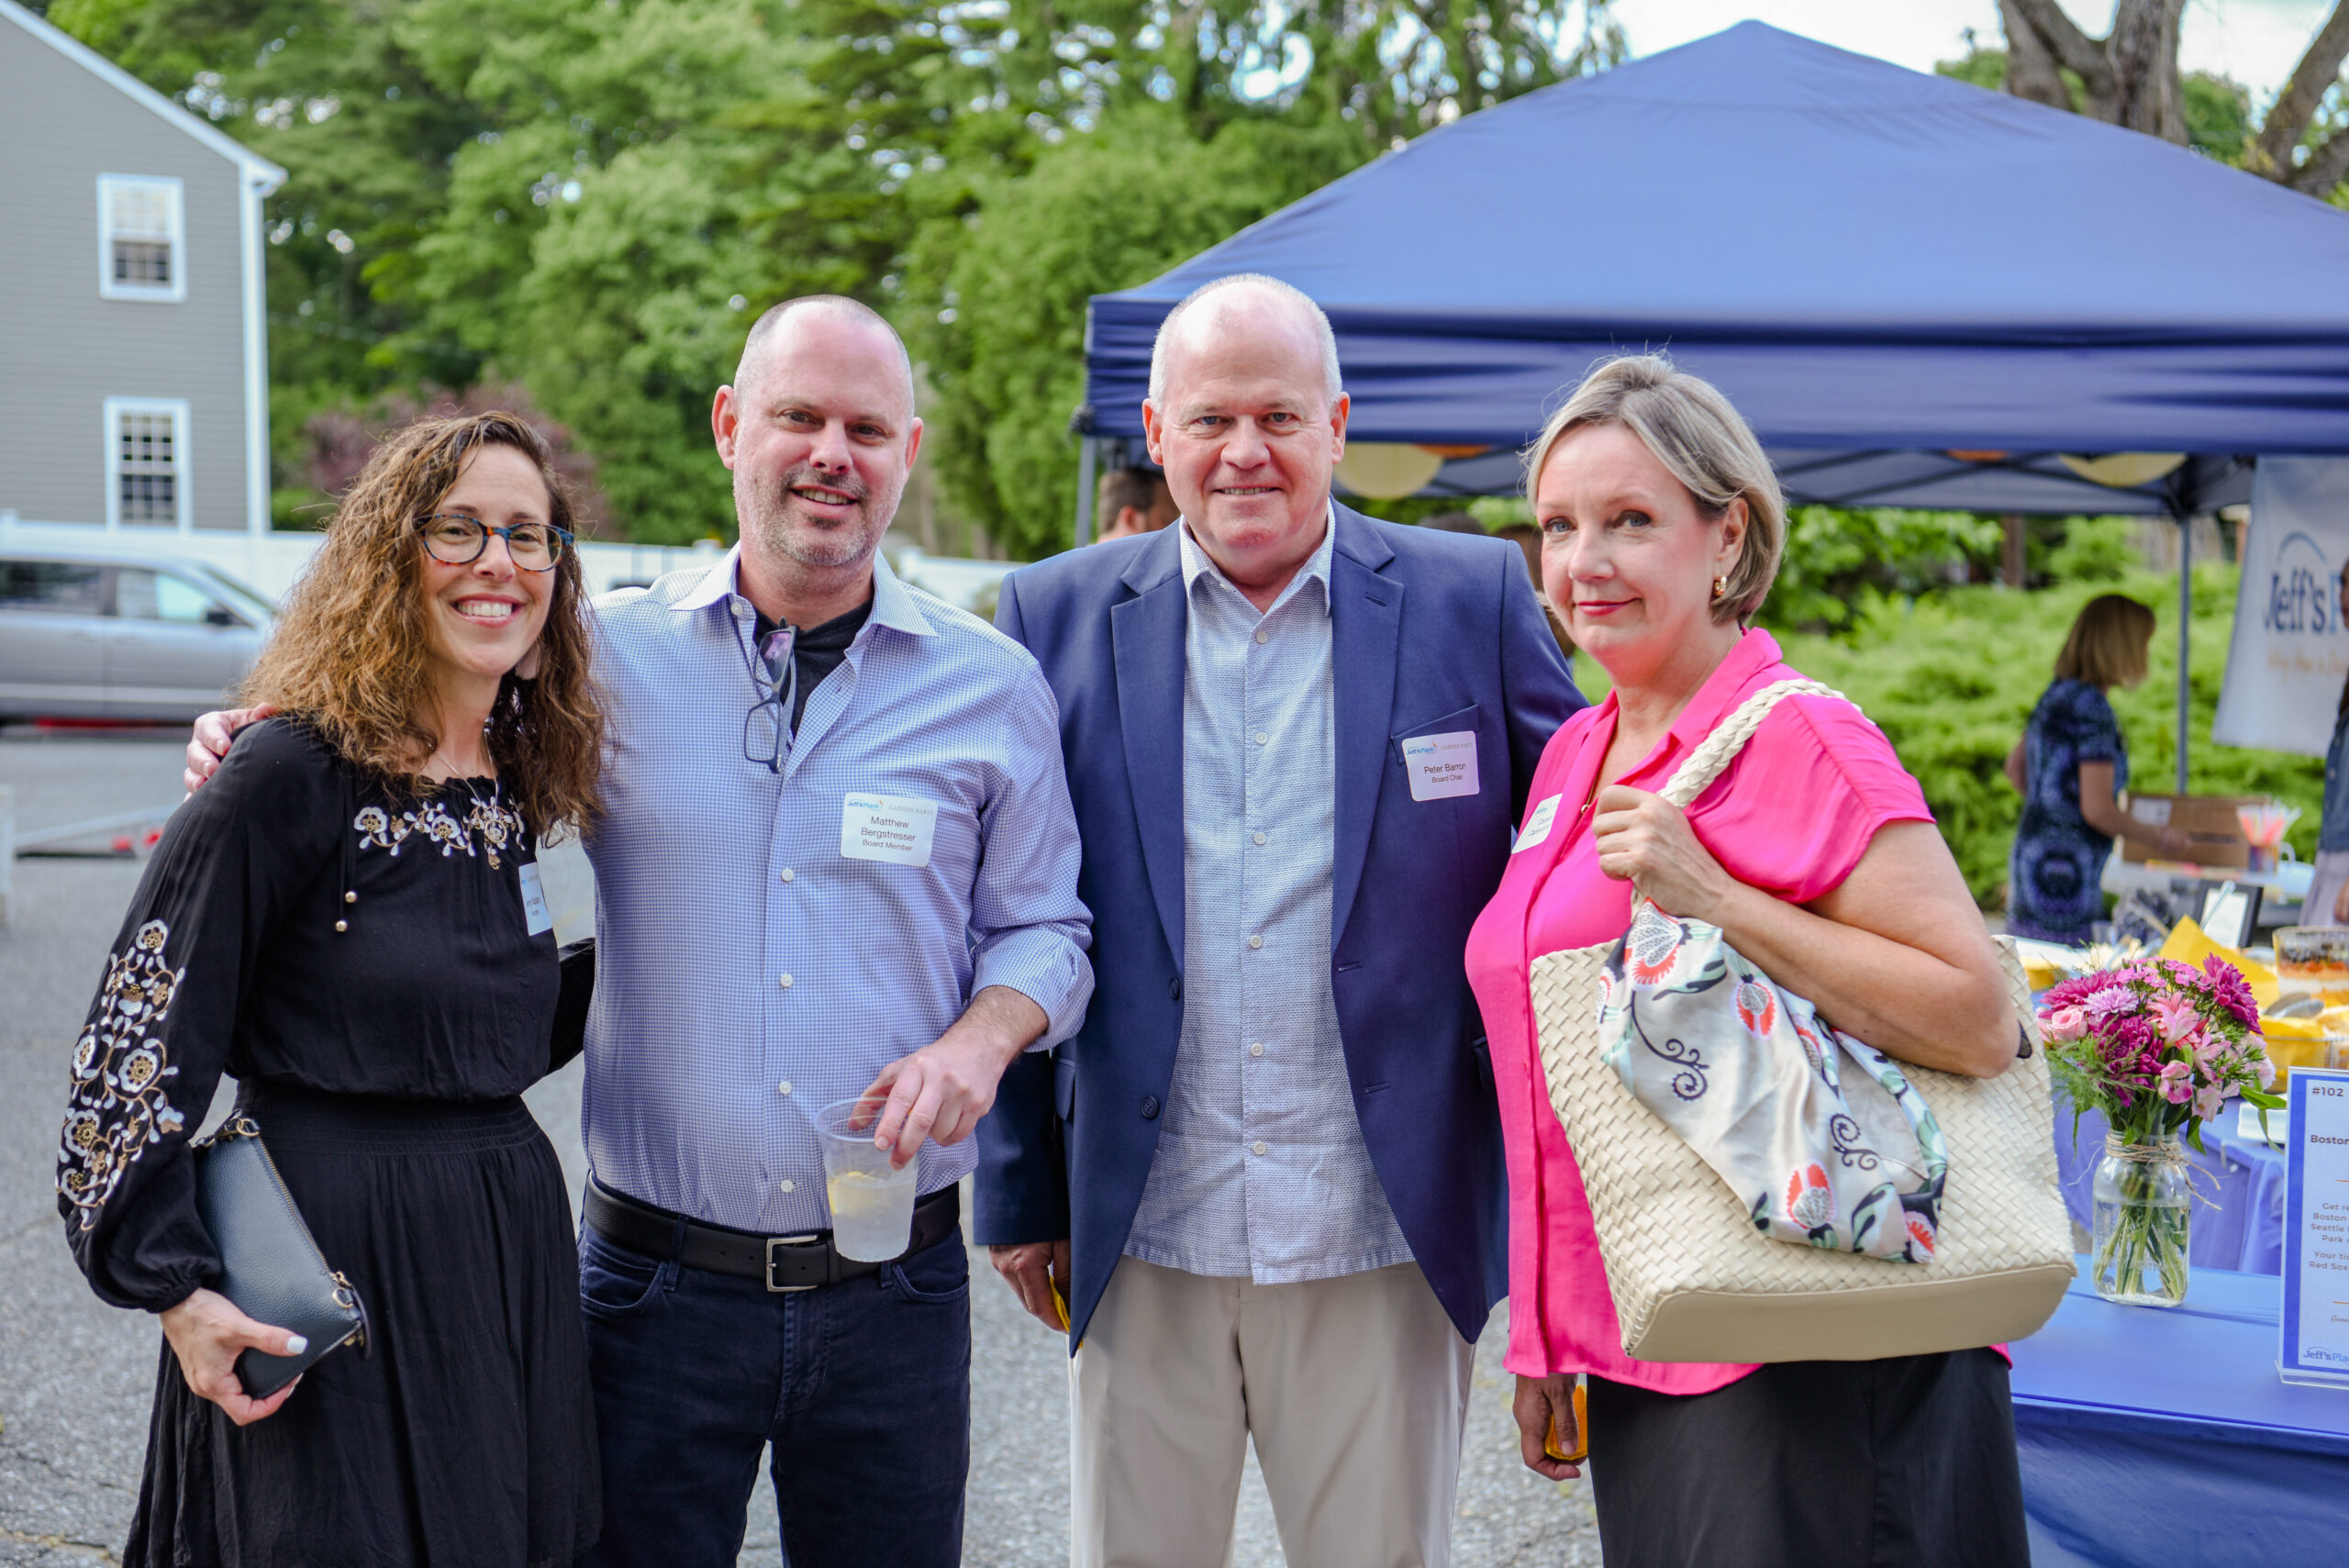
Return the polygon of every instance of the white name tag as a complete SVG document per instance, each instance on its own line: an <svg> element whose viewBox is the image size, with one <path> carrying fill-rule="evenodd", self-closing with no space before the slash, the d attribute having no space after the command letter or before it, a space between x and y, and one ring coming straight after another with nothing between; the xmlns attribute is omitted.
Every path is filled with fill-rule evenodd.
<svg viewBox="0 0 2349 1568"><path fill-rule="evenodd" d="M553 922L550 907L544 895L540 869L535 862L524 862L518 866L519 884L525 908L528 934L535 935L551 929Z"/></svg>
<svg viewBox="0 0 2349 1568"><path fill-rule="evenodd" d="M1511 849L1511 853L1519 852L1536 846L1544 841L1551 832L1563 795L1553 795L1537 804Z"/></svg>
<svg viewBox="0 0 2349 1568"><path fill-rule="evenodd" d="M1401 741L1413 799L1421 802L1476 795L1480 789L1475 731L1466 731L1409 738Z"/></svg>
<svg viewBox="0 0 2349 1568"><path fill-rule="evenodd" d="M852 793L845 795L840 853L848 858L920 867L930 864L939 804L918 798Z"/></svg>

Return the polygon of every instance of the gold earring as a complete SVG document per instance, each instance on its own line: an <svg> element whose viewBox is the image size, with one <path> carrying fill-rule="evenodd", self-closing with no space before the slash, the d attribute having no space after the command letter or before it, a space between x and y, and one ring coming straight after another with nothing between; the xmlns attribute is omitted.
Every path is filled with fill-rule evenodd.
<svg viewBox="0 0 2349 1568"><path fill-rule="evenodd" d="M1713 581L1711 597L1717 601L1723 597L1725 593L1725 577L1717 576Z"/></svg>

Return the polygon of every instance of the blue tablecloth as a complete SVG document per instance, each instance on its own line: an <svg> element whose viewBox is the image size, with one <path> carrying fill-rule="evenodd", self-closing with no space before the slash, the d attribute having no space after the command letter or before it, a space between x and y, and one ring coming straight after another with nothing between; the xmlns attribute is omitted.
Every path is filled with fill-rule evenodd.
<svg viewBox="0 0 2349 1568"><path fill-rule="evenodd" d="M2050 1323L2031 1340L2012 1345L2014 1406L2034 1568L2278 1568L2349 1558L2349 1391L2285 1385L2277 1377L2280 1278L2195 1268L2186 1305L2169 1309L2119 1307L2098 1299L2088 1287L2083 1273Z"/></svg>
<svg viewBox="0 0 2349 1568"><path fill-rule="evenodd" d="M2231 1102L2220 1124L2204 1128L2205 1152L2185 1147L2186 1157L2199 1173L2191 1178L2198 1195L2189 1229L2189 1262L2193 1266L2266 1274L2280 1273L2286 1171L2285 1152L2259 1140L2218 1135L2218 1127L2232 1127L2236 1106ZM2069 1105L2059 1096L2055 1106L2054 1144L2066 1207L2073 1219L2084 1229L2093 1229L2092 1183L2109 1126L2095 1110L2081 1114L2076 1141Z"/></svg>

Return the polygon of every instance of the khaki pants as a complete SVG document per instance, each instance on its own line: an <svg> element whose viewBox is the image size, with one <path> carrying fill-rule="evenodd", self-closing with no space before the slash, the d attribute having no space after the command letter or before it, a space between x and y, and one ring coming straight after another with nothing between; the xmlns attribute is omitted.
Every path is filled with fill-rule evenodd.
<svg viewBox="0 0 2349 1568"><path fill-rule="evenodd" d="M1244 1279L1195 1275L1122 1257L1072 1365L1073 1568L1219 1568L1231 1561L1233 1523L1248 1436L1252 1435L1290 1568L1443 1568L1447 1556L1475 1346L1460 1338L1415 1263L1308 1284L1260 1285Z"/></svg>

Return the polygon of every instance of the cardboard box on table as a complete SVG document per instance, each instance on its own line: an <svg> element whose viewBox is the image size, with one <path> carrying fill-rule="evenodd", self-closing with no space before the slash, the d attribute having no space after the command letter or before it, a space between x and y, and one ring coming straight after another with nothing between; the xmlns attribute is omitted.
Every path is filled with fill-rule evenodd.
<svg viewBox="0 0 2349 1568"><path fill-rule="evenodd" d="M2127 802L2127 813L2136 820L2154 827L2168 826L2181 828L2191 837L2192 845L2182 852L2148 854L2148 846L2140 840L2123 838L2120 844L2122 861L2140 864L2151 860L2188 862L2208 867L2248 867L2250 847L2236 815L2237 806L2263 804L2263 797L2156 795L2130 792Z"/></svg>

